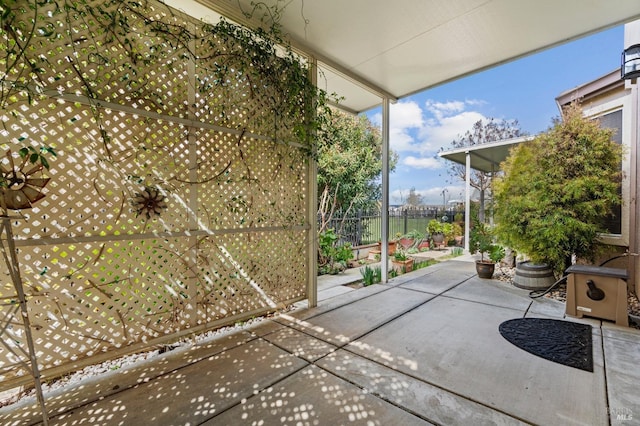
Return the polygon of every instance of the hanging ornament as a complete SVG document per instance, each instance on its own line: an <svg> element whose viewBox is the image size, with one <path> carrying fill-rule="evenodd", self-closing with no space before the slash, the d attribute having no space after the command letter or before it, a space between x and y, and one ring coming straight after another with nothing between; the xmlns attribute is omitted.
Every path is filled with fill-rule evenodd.
<svg viewBox="0 0 640 426"><path fill-rule="evenodd" d="M138 193L132 198L131 203L137 216L142 215L146 216L147 219L157 216L159 217L163 210L167 210L167 205L165 201L165 197L158 188L146 186L142 192Z"/></svg>
<svg viewBox="0 0 640 426"><path fill-rule="evenodd" d="M0 187L0 203L3 209L19 210L31 208L34 203L45 197L45 194L41 192L51 178L42 176L43 165L29 163L29 156L25 157L20 165L16 166L11 150L7 150L6 155L7 161L0 162L0 173L2 180Z"/></svg>

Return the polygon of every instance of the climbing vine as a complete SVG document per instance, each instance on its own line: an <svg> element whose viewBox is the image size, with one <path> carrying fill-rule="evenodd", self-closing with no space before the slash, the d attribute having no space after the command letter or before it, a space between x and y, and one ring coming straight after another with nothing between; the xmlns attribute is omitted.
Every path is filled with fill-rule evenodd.
<svg viewBox="0 0 640 426"><path fill-rule="evenodd" d="M144 176L132 187L133 180L124 175L117 165L124 159L144 157L145 151L168 149L157 144L149 134L138 140L137 146L124 152L114 147L113 127L105 108L111 103L184 119L195 119L218 127L237 131L239 144L245 134L262 136L274 143L295 144L307 155L313 155L313 136L321 130L330 113L325 92L312 85L305 60L294 53L282 36L277 23L281 12L279 4L270 8L258 2L248 14L264 13L269 16L270 26L252 31L222 19L216 24L199 23L156 1L111 0L103 1L38 0L27 2L8 0L0 6L2 45L0 49L0 110L8 110L11 114L20 115L19 104L59 97L87 103L102 143L101 164L110 169L110 175L121 175L122 192L131 200L145 188L161 185L170 191L171 182L200 184L226 178L226 172L233 162L244 162L242 148L224 167L216 166L217 174L204 180L176 175L164 182L151 181ZM201 157L198 165L205 167L210 160ZM149 169L155 166L150 159L142 166ZM48 152L55 152L51 145L42 148ZM19 147L21 152L34 147Z"/></svg>
<svg viewBox="0 0 640 426"><path fill-rule="evenodd" d="M328 95L312 85L307 61L293 52L274 25L254 32L224 20L214 24L203 23L155 0L6 0L0 3L0 131L3 148L13 153L1 160L5 177L16 194L7 206L30 208L12 227L20 245L22 276L36 334L45 369L138 344L172 338L170 334L263 312L306 296L309 224L309 159L314 150L316 132L322 131ZM0 352L0 383L28 373ZM0 322L21 324L14 312L0 307ZM1 289L0 297L14 298L10 288ZM45 186L46 197L30 190Z"/></svg>
<svg viewBox="0 0 640 426"><path fill-rule="evenodd" d="M222 126L240 127L231 121L238 104L217 101L222 96L233 100L233 91L246 88L252 97L266 95L266 104L244 117L244 122L259 127L262 117L277 123L270 136L277 140L281 133L276 127L283 123L295 123L290 141L310 145L310 135L320 128L316 107L324 107L327 94L312 85L304 59L296 55L281 36L277 25L272 24L269 30L259 29L252 31L224 20L214 24L203 23L198 26L185 23L180 13L156 1L113 0L102 2L87 0L76 1L40 0L27 2L8 0L0 6L1 27L4 44L0 51L0 108L5 109L25 96L30 100L51 91L84 95L90 100L125 102L159 112L167 110L171 101L163 87L154 80L153 72L165 73L165 77L179 77L181 63L186 59L194 62L197 70L195 89L207 105L211 120ZM110 135L99 110L93 109L108 156ZM177 112L186 116L192 105L182 103ZM124 95L111 91L115 82L123 89ZM43 45L51 46L44 55L42 49ZM278 16L277 11L271 11L272 18Z"/></svg>

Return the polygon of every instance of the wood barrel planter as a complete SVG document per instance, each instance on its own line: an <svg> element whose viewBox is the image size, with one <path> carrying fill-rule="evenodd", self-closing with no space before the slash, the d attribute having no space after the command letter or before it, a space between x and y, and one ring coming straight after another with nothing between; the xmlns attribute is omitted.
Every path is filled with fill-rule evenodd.
<svg viewBox="0 0 640 426"><path fill-rule="evenodd" d="M552 269L547 264L535 264L528 261L523 262L517 263L513 283L516 287L528 290L540 290L547 289L556 282Z"/></svg>

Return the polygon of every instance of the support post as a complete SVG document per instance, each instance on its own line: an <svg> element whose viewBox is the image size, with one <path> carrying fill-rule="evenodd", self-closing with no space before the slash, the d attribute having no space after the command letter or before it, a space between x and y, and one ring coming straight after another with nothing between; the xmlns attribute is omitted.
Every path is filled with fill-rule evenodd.
<svg viewBox="0 0 640 426"><path fill-rule="evenodd" d="M388 252L389 206L389 120L389 116L390 102L389 98L385 97L382 100L382 127L381 131L382 135L382 192L381 215L381 255L382 283L388 282Z"/></svg>
<svg viewBox="0 0 640 426"><path fill-rule="evenodd" d="M185 308L190 326L195 327L198 323L198 305L197 301L198 295L198 279L197 275L198 265L198 237L194 234L188 238L189 244L188 255L186 262L189 266L186 287L186 291L188 295L188 303ZM196 87L198 83L196 73L196 65L195 60L190 54L187 65L188 77L189 80L187 98L188 97L187 115L190 120L197 120L197 115L195 110L196 98ZM192 182L198 182L198 146L197 142L196 129L191 126L187 126L188 157L189 159L189 180ZM190 183L189 188L188 230L193 231L198 231L198 227L199 185ZM195 53L196 45L195 40L189 40L189 49Z"/></svg>
<svg viewBox="0 0 640 426"><path fill-rule="evenodd" d="M311 149L314 154L308 159L307 206L307 222L309 227L307 231L307 298L309 308L317 306L318 299L317 278L317 261L318 253L317 230L317 213L318 209L317 200L317 164L316 160L317 144L314 139ZM309 57L309 77L313 85L317 87L317 59L313 57ZM310 137L315 139L315 134ZM311 102L315 103L315 99Z"/></svg>
<svg viewBox="0 0 640 426"><path fill-rule="evenodd" d="M2 227L0 230L0 238L3 232L6 234L6 247L3 240L1 246L2 253L11 277L18 299L20 306L20 311L24 328L25 334L31 366L31 372L34 379L34 385L36 392L38 402L42 413L44 426L48 426L48 416L42 389L40 375L31 328L28 311L26 297L21 278L16 250L11 224L12 218L6 215L2 215Z"/></svg>
<svg viewBox="0 0 640 426"><path fill-rule="evenodd" d="M630 144L631 148L630 157L630 189L629 212L629 252L630 254L628 263L629 271L629 281L628 285L634 290L636 294L640 294L640 256L637 255L640 253L640 213L638 203L638 191L640 191L640 177L639 173L640 153L640 119L637 114L640 114L640 89L638 86L638 78L625 80L625 89L631 89L631 109L630 113L631 119ZM623 48L625 49L640 42L640 21L634 21L624 25L624 43Z"/></svg>
<svg viewBox="0 0 640 426"><path fill-rule="evenodd" d="M465 151L466 159L466 163L465 186L465 232L464 249L466 253L469 253L470 221L470 197L471 187L470 182L471 164L471 160L470 151Z"/></svg>
<svg viewBox="0 0 640 426"><path fill-rule="evenodd" d="M638 86L638 79L631 80L631 113L632 119L631 134L630 173L629 228L629 252L630 254L628 263L629 271L629 285L635 292L635 294L640 294L640 255L640 237L639 233L640 219L640 213L638 205L638 192L640 189L640 177L639 173L640 153L640 120L637 115L640 114L640 89Z"/></svg>

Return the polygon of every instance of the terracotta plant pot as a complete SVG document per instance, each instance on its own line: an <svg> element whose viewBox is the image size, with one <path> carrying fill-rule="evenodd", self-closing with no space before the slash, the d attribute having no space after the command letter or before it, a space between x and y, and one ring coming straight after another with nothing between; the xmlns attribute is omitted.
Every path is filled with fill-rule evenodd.
<svg viewBox="0 0 640 426"><path fill-rule="evenodd" d="M395 253L396 249L396 241L389 241L388 244L388 255L392 255ZM381 251L381 242L378 242L378 246L380 251Z"/></svg>
<svg viewBox="0 0 640 426"><path fill-rule="evenodd" d="M414 239L406 238L402 238L398 241L401 246L406 249L410 248L414 244L415 240Z"/></svg>
<svg viewBox="0 0 640 426"><path fill-rule="evenodd" d="M422 241L418 246L418 250L427 249L429 249L430 245L431 244L427 241Z"/></svg>
<svg viewBox="0 0 640 426"><path fill-rule="evenodd" d="M400 274L408 272L412 272L413 268L414 259L411 258L404 261L394 260L392 260L392 262L393 270Z"/></svg>

